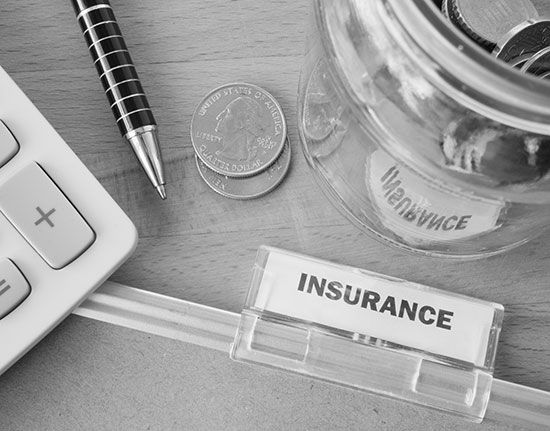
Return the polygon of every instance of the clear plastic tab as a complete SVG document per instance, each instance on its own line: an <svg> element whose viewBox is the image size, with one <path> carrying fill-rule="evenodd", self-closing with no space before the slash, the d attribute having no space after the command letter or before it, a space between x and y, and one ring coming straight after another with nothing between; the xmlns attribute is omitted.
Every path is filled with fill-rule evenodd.
<svg viewBox="0 0 550 431"><path fill-rule="evenodd" d="M255 264L250 290L231 352L232 359L266 365L447 411L477 422L483 420L490 395L495 354L503 316L502 305L478 300L359 269L339 265L269 247L261 247Z"/></svg>

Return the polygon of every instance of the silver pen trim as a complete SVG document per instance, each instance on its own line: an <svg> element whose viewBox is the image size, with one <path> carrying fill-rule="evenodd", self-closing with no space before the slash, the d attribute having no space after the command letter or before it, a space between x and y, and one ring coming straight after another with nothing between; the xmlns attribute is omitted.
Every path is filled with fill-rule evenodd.
<svg viewBox="0 0 550 431"><path fill-rule="evenodd" d="M138 135L143 134L147 132L156 132L158 128L156 125L145 125L147 126L142 126L138 128L131 130L123 137L129 140Z"/></svg>
<svg viewBox="0 0 550 431"><path fill-rule="evenodd" d="M143 93L135 93L121 98L119 98L109 107L111 108L123 101L134 97L145 96L145 94Z"/></svg>
<svg viewBox="0 0 550 431"><path fill-rule="evenodd" d="M155 187L158 193L161 198L161 199L165 200L167 197L166 191L165 188L165 184L161 184Z"/></svg>
<svg viewBox="0 0 550 431"><path fill-rule="evenodd" d="M119 65L107 70L100 75L100 79L104 77L106 74L111 73L112 73L113 70L119 69L125 67L136 67L132 64L122 64L124 65Z"/></svg>
<svg viewBox="0 0 550 431"><path fill-rule="evenodd" d="M166 198L165 184L164 171L158 138L157 127L150 125L133 130L124 136L133 148L134 152L146 174L162 199Z"/></svg>
<svg viewBox="0 0 550 431"><path fill-rule="evenodd" d="M115 50L108 53L103 53L98 59L94 61L94 65L99 61L109 55L113 53L122 52L127 52L129 53L127 49L118 49L120 50Z"/></svg>
<svg viewBox="0 0 550 431"><path fill-rule="evenodd" d="M105 40L115 38L119 38L123 39L123 36L121 35L111 35L100 39L96 40L91 44L89 45L88 49L91 50L91 48L95 47L97 44Z"/></svg>
<svg viewBox="0 0 550 431"><path fill-rule="evenodd" d="M83 35L87 35L85 34L89 32L89 31L102 24L109 23L117 23L117 21L113 20L105 20L107 21L102 21L86 28L86 29L83 33Z"/></svg>
<svg viewBox="0 0 550 431"><path fill-rule="evenodd" d="M136 78L132 78L130 79L125 80L118 82L117 82L113 85L109 87L105 90L105 94L106 93L113 90L114 89L118 86L124 83L135 81L139 81L140 80Z"/></svg>
<svg viewBox="0 0 550 431"><path fill-rule="evenodd" d="M112 9L110 5L106 4L101 4L99 5L95 5L81 11L77 16L77 20L79 20L82 16L86 15L95 10L107 8Z"/></svg>
<svg viewBox="0 0 550 431"><path fill-rule="evenodd" d="M150 108L140 108L142 109L135 110L127 113L122 116L116 121L117 123L131 115L135 113L137 113L143 111L150 111L152 112Z"/></svg>

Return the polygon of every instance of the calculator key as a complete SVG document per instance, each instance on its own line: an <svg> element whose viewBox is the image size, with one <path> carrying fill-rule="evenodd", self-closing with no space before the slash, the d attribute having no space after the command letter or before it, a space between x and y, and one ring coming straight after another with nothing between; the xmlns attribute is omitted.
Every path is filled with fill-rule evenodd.
<svg viewBox="0 0 550 431"><path fill-rule="evenodd" d="M4 165L11 159L12 159L19 150L19 146L17 141L11 132L5 124L0 120L0 166Z"/></svg>
<svg viewBox="0 0 550 431"><path fill-rule="evenodd" d="M95 240L95 233L61 191L38 164L32 163L21 170L0 187L0 210L10 222L46 262L54 269L62 268L71 262L84 252Z"/></svg>
<svg viewBox="0 0 550 431"><path fill-rule="evenodd" d="M7 259L0 261L0 319L3 318L21 304L26 297L30 294L31 289L29 284L14 263Z"/></svg>

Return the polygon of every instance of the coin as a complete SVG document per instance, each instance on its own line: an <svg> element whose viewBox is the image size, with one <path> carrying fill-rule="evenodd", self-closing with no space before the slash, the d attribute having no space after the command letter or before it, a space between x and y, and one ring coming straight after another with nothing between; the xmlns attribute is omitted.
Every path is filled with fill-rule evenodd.
<svg viewBox="0 0 550 431"><path fill-rule="evenodd" d="M481 47L488 50L492 50L495 44L491 44L486 41L480 36L475 33L466 23L464 19L460 14L455 6L455 0L445 0L444 5L442 8L443 13L449 21L453 23L455 27Z"/></svg>
<svg viewBox="0 0 550 431"><path fill-rule="evenodd" d="M520 55L520 56L513 58L508 61L508 64L515 68L519 68L521 69L525 63L533 57L533 54L529 53L529 54Z"/></svg>
<svg viewBox="0 0 550 431"><path fill-rule="evenodd" d="M327 91L331 87L325 62L321 59L315 66L307 82L303 111L303 129L307 138L317 141L322 141L329 137L333 132L341 123L340 119L344 109L339 105L335 96Z"/></svg>
<svg viewBox="0 0 550 431"><path fill-rule="evenodd" d="M550 47L548 47L543 49L529 59L524 65L521 69L521 72L531 74L537 76L543 76L550 72Z"/></svg>
<svg viewBox="0 0 550 431"><path fill-rule="evenodd" d="M455 27L456 27L464 33L469 36L466 32L458 18L458 16L454 7L454 0L445 0L445 3L444 1L445 6L442 10L447 19L453 23Z"/></svg>
<svg viewBox="0 0 550 431"><path fill-rule="evenodd" d="M546 47L550 45L550 19L545 18L539 19L531 19L524 22L515 27L502 37L493 51L493 55L506 62L524 55L533 55Z"/></svg>
<svg viewBox="0 0 550 431"><path fill-rule="evenodd" d="M450 20L449 5L449 4L451 0L443 0L441 6L441 10L444 16L449 20Z"/></svg>
<svg viewBox="0 0 550 431"><path fill-rule="evenodd" d="M538 17L538 13L530 0L452 0L451 4L452 12L464 32L477 42L487 47L493 48L498 41L508 32L517 25L529 19Z"/></svg>
<svg viewBox="0 0 550 431"><path fill-rule="evenodd" d="M212 170L196 155L195 159L197 167L202 178L212 190L225 197L242 200L247 200L263 196L277 187L282 181L289 169L291 157L291 151L289 142L287 140L280 156L271 166L264 171L252 177L241 178L229 177L218 173Z"/></svg>
<svg viewBox="0 0 550 431"><path fill-rule="evenodd" d="M204 164L219 174L236 177L244 177L253 175L264 170L274 162L281 153L286 140L287 128L283 112L279 104L273 96L260 87L245 83L230 83L215 89L205 96L196 108L191 123L191 140L196 153Z"/></svg>

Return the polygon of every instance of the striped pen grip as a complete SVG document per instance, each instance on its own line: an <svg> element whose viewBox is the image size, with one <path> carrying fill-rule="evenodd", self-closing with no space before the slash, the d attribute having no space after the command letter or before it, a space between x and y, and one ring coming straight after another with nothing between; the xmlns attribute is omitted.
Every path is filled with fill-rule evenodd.
<svg viewBox="0 0 550 431"><path fill-rule="evenodd" d="M108 0L73 0L73 5L80 25L118 126L123 136L138 128L155 125L156 123L142 87L136 70L111 7Z"/></svg>

